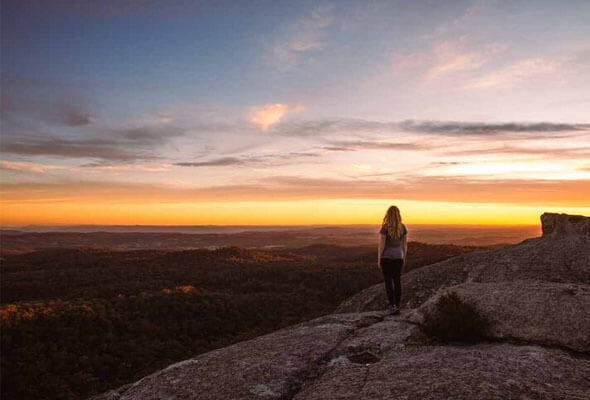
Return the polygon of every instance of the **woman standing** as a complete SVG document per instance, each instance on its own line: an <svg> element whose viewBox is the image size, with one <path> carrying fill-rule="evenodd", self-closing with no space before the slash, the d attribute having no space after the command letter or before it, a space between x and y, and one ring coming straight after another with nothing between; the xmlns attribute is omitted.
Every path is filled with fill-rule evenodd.
<svg viewBox="0 0 590 400"><path fill-rule="evenodd" d="M407 230L405 226L401 221L401 216L398 207L394 206L390 206L385 215L380 232L380 237L378 249L378 267L382 269L385 282L385 286L389 303L389 310L391 314L396 315L400 314L401 284L401 273L407 252Z"/></svg>

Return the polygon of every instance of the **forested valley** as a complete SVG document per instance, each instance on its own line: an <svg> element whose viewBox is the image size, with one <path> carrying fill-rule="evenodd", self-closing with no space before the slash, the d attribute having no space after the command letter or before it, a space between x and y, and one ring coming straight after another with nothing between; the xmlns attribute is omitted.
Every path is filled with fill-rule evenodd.
<svg viewBox="0 0 590 400"><path fill-rule="evenodd" d="M97 248L54 248L19 254L2 254L1 271L1 351L2 399L81 399L135 380L177 361L331 312L343 300L367 287L382 281L381 271L376 267L376 250L375 246L345 247L326 245L313 245L297 249L261 251L230 247L213 250L185 250L181 251L147 250L121 251ZM437 245L410 242L405 272L476 248L467 246Z"/></svg>

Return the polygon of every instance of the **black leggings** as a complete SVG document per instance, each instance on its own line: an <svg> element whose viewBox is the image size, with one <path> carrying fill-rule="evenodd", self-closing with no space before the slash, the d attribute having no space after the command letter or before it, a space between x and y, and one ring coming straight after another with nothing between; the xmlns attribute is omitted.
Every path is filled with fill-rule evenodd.
<svg viewBox="0 0 590 400"><path fill-rule="evenodd" d="M381 258L381 267L384 277L387 295L390 305L399 307L401 298L401 273L404 260L402 259L395 259ZM394 291L395 293L395 300L394 297Z"/></svg>

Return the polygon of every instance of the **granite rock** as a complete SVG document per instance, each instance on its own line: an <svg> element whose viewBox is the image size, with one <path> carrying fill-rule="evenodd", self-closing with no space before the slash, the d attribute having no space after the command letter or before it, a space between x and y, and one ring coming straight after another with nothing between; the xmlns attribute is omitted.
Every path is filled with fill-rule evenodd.
<svg viewBox="0 0 590 400"><path fill-rule="evenodd" d="M453 291L464 301L475 306L478 312L491 323L487 336L491 339L511 340L565 348L581 352L590 352L590 286L586 285L525 281L517 281L497 283L493 282L477 283L466 283L441 290L418 308L410 311L403 316L405 320L418 324L422 323L426 314L437 312L435 305L441 295Z"/></svg>
<svg viewBox="0 0 590 400"><path fill-rule="evenodd" d="M315 400L324 399L524 399L586 399L590 394L590 357L557 349L506 343L483 343L467 346L433 344L421 333L418 326L382 313L367 312L363 313L334 314L288 328L251 340L216 350L170 366L135 383L92 398L98 400L198 399L206 400L245 399L259 400L272 399Z"/></svg>

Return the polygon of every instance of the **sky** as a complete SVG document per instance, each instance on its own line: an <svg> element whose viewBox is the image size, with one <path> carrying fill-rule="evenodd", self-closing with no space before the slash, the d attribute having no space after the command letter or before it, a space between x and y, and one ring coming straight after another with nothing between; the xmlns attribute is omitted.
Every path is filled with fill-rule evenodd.
<svg viewBox="0 0 590 400"><path fill-rule="evenodd" d="M318 224L379 223L388 205L397 204L406 223L456 224L537 224L542 211L590 214L590 1L493 1L175 1L3 0L1 16L0 223L4 226L35 224Z"/></svg>

